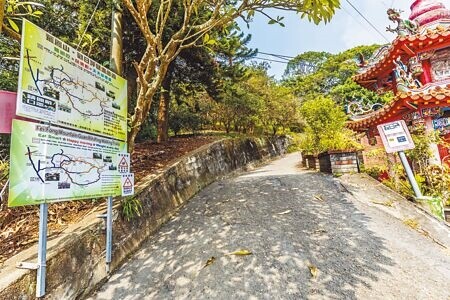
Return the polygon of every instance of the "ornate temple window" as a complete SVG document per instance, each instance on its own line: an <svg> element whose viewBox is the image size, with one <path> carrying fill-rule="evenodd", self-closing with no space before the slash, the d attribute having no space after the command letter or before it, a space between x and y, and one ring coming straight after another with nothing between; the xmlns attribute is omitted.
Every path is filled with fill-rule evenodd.
<svg viewBox="0 0 450 300"><path fill-rule="evenodd" d="M444 49L438 50L434 53L430 59L431 65L431 74L433 82L444 81L442 80L449 79L450 77L450 48L446 48Z"/></svg>

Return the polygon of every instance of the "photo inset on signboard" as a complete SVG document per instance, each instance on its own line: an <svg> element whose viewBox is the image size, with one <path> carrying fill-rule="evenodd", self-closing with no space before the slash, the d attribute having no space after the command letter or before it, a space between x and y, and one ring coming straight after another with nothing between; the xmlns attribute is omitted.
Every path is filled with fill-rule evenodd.
<svg viewBox="0 0 450 300"><path fill-rule="evenodd" d="M116 104L118 103L112 102L112 107L115 109L120 110L121 106L120 108L120 105Z"/></svg>
<svg viewBox="0 0 450 300"><path fill-rule="evenodd" d="M43 94L48 97L50 97L54 99L59 100L60 98L60 93L59 91L55 89L50 86L44 86L43 90Z"/></svg>
<svg viewBox="0 0 450 300"><path fill-rule="evenodd" d="M102 83L98 82L95 82L95 87L100 90L103 91L105 91L105 87Z"/></svg>
<svg viewBox="0 0 450 300"><path fill-rule="evenodd" d="M110 98L115 99L116 95L115 96L115 92L111 91L109 91L105 94Z"/></svg>
<svg viewBox="0 0 450 300"><path fill-rule="evenodd" d="M60 173L54 172L56 173L45 173L45 181L59 181L60 179Z"/></svg>
<svg viewBox="0 0 450 300"><path fill-rule="evenodd" d="M100 153L93 152L93 159L102 159L102 154Z"/></svg>

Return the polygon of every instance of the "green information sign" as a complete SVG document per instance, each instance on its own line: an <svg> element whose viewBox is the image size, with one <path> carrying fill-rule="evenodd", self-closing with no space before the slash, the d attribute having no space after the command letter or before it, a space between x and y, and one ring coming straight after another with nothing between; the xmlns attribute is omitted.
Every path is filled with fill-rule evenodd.
<svg viewBox="0 0 450 300"><path fill-rule="evenodd" d="M127 84L125 79L117 75L40 28L24 19L23 26L17 108L17 115L48 122L58 125L109 137L125 141L127 134Z"/></svg>
<svg viewBox="0 0 450 300"><path fill-rule="evenodd" d="M20 206L71 200L88 199L107 196L118 196L122 194L121 185L122 175L118 172L119 153L126 152L126 143L119 141L53 126L14 120L11 142L10 168L9 206Z"/></svg>

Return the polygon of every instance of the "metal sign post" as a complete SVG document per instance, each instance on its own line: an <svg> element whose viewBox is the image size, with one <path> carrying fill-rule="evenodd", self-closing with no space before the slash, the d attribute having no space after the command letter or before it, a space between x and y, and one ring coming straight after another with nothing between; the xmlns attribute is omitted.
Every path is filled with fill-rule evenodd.
<svg viewBox="0 0 450 300"><path fill-rule="evenodd" d="M423 196L421 192L412 170L407 159L405 154L403 151L399 151L398 153L402 163L407 175L409 181L417 198L422 198Z"/></svg>
<svg viewBox="0 0 450 300"><path fill-rule="evenodd" d="M18 268L32 270L37 270L36 293L37 298L43 297L45 295L46 277L46 264L47 230L48 208L48 203L40 203L39 226L38 254L37 263L23 262L19 262L16 267Z"/></svg>
<svg viewBox="0 0 450 300"><path fill-rule="evenodd" d="M107 199L107 204L106 225L106 260L105 258L106 264L106 272L109 273L110 271L110 266L112 259L112 229L113 231L112 224L112 214L113 198L114 197L110 196Z"/></svg>
<svg viewBox="0 0 450 300"><path fill-rule="evenodd" d="M106 214L98 215L97 217L105 220L106 236L106 251L105 258L106 268L106 272L109 273L110 271L110 266L112 259L112 242L113 224L112 215L113 197L109 195L106 202L107 206L106 210Z"/></svg>
<svg viewBox="0 0 450 300"><path fill-rule="evenodd" d="M393 153L398 152L400 158L403 166L407 175L409 181L413 189L414 193L417 198L422 198L423 196L404 152L404 150L414 149L415 146L408 129L404 120L378 125L378 130L382 139L382 141L387 153Z"/></svg>
<svg viewBox="0 0 450 300"><path fill-rule="evenodd" d="M48 204L43 202L40 206L39 234L38 251L37 279L36 292L36 297L41 297L45 295L46 273L46 258L47 236L47 230L48 208Z"/></svg>

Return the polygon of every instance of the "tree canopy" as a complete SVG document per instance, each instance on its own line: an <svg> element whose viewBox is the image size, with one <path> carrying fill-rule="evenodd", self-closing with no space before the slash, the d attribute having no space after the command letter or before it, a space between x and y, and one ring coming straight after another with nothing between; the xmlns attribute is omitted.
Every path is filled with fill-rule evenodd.
<svg viewBox="0 0 450 300"><path fill-rule="evenodd" d="M294 59L290 61L285 72L286 76L284 82L286 86L290 87L297 96L304 99L311 99L325 95L330 97L344 108L352 101L363 99L368 102L373 103L386 103L392 99L392 94L379 95L372 91L366 89L354 82L351 77L356 74L359 67L354 59L361 53L366 57L370 57L373 52L380 47L377 45L369 46L358 46L337 54L333 54L322 52L307 52L298 56ZM316 70L308 73L298 72L299 65L305 62L316 66Z"/></svg>
<svg viewBox="0 0 450 300"><path fill-rule="evenodd" d="M178 56L182 50L195 46L202 42L207 34L216 29L226 28L234 19L242 17L249 22L256 13L262 13L272 19L264 10L270 8L297 11L303 19L305 17L316 24L322 21L326 22L330 20L339 4L339 0L309 0L289 1L285 0L269 1L252 0L240 2L218 1L213 2L197 1L185 1L179 2L171 0L154 1L146 0L124 0L124 4L136 23L146 43L144 52L138 63L134 64L140 82L136 106L131 119L131 131L129 135L129 147L133 149L134 140L142 124L149 112L154 94L157 92L168 70L170 62ZM167 33L167 23L173 18L179 19L179 27ZM152 20L149 13L154 9L155 13Z"/></svg>

